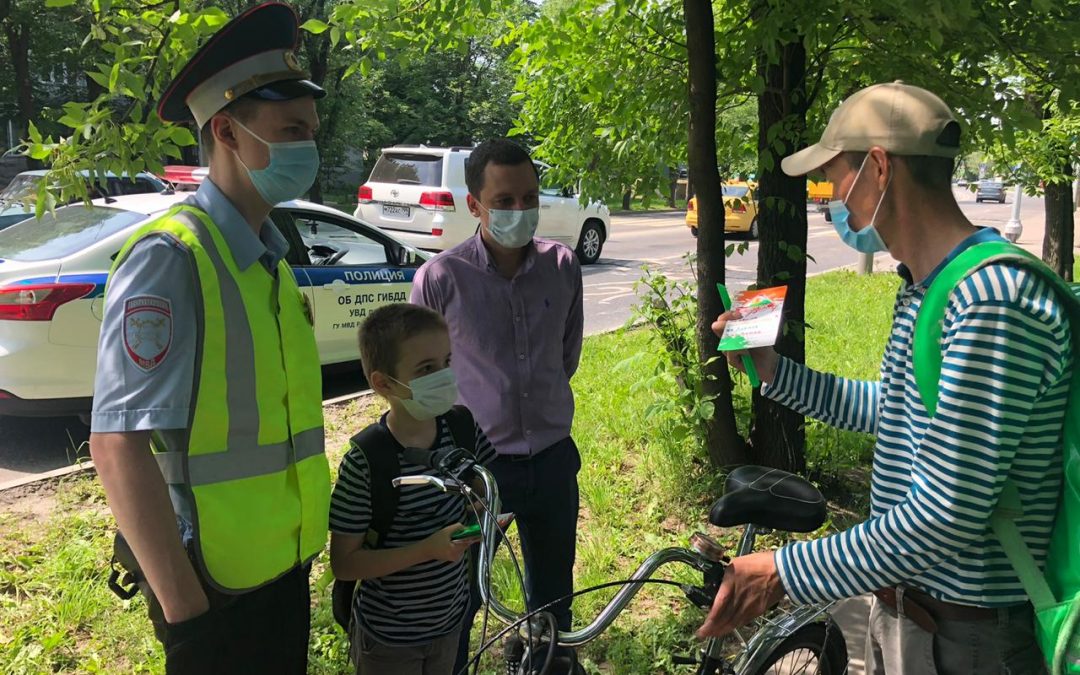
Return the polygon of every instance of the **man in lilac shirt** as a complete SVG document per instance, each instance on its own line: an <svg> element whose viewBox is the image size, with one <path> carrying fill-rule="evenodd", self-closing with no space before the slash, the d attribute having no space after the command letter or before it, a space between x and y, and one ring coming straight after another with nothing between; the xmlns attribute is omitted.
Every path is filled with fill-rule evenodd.
<svg viewBox="0 0 1080 675"><path fill-rule="evenodd" d="M467 209L481 222L476 236L430 260L416 273L410 301L441 311L450 326L454 370L458 379L461 401L469 408L499 455L490 467L499 484L505 510L516 514L525 568L528 605L533 609L572 593L579 495L576 474L580 467L579 453L570 435L575 406L570 381L578 366L583 336L582 275L573 251L562 244L534 238L539 215L539 179L528 152L506 138L486 141L472 152L466 163ZM568 599L552 608L561 630L571 629L571 604ZM472 613L467 616L463 639L467 642ZM464 663L465 641L456 672Z"/></svg>

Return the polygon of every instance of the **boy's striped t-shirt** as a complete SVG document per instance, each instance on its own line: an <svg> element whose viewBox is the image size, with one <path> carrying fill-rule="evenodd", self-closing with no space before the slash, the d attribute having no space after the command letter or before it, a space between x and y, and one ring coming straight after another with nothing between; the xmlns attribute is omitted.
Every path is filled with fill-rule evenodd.
<svg viewBox="0 0 1080 675"><path fill-rule="evenodd" d="M456 563L431 560L383 577L362 580L354 607L363 628L381 642L394 645L413 645L425 643L452 632L461 626L469 595L466 557ZM467 508L463 496L443 493L430 486L401 486L395 520L386 536L385 547L396 548L411 545L452 524L465 522ZM331 499L330 528L333 533L363 537L372 522L370 471L363 453L351 448L343 458ZM480 429L476 427L476 458L482 464L489 464L495 457L495 451ZM454 444L449 425L444 417L438 417L437 439L431 450L450 449ZM401 475L434 474L432 469L401 461Z"/></svg>
<svg viewBox="0 0 1080 675"><path fill-rule="evenodd" d="M856 595L903 582L942 600L969 605L1000 606L1026 601L1026 594L990 528L990 517L1007 477L1012 479L1020 493L1025 513L1016 523L1040 565L1045 557L1062 481L1062 429L1073 362L1067 311L1046 282L1019 266L1001 262L981 268L959 284L949 298L943 326L941 381L937 413L929 419L915 383L912 356L915 317L934 273L921 283L904 283L896 299L892 329L883 358L880 381L855 381L817 372L783 358L765 395L810 416L841 428L875 434L870 519L848 530L816 541L793 543L777 551L775 558L783 585L794 602L807 603ZM990 230L981 230L959 246L949 259L976 242L999 238Z"/></svg>

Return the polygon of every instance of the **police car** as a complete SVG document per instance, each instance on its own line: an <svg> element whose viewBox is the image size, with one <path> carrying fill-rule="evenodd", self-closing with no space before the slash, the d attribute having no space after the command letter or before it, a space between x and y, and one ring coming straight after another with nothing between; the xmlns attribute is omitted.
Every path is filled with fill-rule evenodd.
<svg viewBox="0 0 1080 675"><path fill-rule="evenodd" d="M0 232L0 415L59 415L88 413L90 409L107 273L124 242L142 224L190 195L165 193L121 196L57 209L54 216L20 222ZM379 305L407 301L415 271L429 256L357 219L328 207L298 200L278 205L270 217L291 245L287 259L312 310L315 334L323 366L359 359L356 329L365 316Z"/></svg>

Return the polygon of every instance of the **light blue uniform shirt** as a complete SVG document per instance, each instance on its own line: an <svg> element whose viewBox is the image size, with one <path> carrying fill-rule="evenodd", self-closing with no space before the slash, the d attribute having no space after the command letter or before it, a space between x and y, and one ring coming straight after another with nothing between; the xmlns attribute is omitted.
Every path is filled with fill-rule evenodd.
<svg viewBox="0 0 1080 675"><path fill-rule="evenodd" d="M94 433L186 429L189 423L193 381L196 332L194 270L189 256L172 238L162 235L152 235L135 244L125 262L111 275L99 343L91 427ZM223 192L207 178L194 195L195 202L218 226L238 267L243 271L258 261L273 272L289 250L288 242L268 218L258 236ZM157 337L168 349L156 365L148 369L136 363L124 339L125 309L128 300L151 295L159 308L164 300L169 308L171 341L161 328Z"/></svg>

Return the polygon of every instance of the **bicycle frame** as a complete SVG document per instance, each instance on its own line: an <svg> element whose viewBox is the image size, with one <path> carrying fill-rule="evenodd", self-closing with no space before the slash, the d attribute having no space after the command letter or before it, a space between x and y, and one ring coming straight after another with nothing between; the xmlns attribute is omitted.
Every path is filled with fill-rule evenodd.
<svg viewBox="0 0 1080 675"><path fill-rule="evenodd" d="M488 512L481 519L481 544L478 565L479 589L482 601L499 620L508 625L520 621L523 615L509 609L493 595L490 585L490 573L495 553L502 533L492 517L486 515L501 513L501 502L497 483L489 471L481 465L471 464L471 468L483 481ZM766 620L769 624L746 641L737 631L736 636L745 647L735 664L735 672L748 672L762 662L773 645L804 625L818 619L833 603L800 607L786 613L777 621ZM590 624L576 631L559 631L558 644L569 647L578 647L595 639L609 627L644 585L631 583L622 587ZM647 580L663 566L672 563L684 564L704 573L713 569L718 563L691 549L671 547L656 552L643 561L632 576L630 580ZM457 479L425 475L395 477L394 486L426 484L445 492L455 492L474 499L478 497L468 484ZM723 647L724 639L710 637L702 647L702 664L726 664ZM737 550L739 557L752 552L757 536L766 531L753 525L746 525Z"/></svg>

